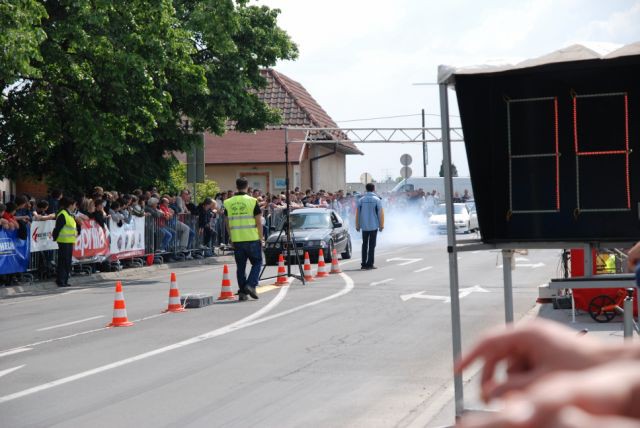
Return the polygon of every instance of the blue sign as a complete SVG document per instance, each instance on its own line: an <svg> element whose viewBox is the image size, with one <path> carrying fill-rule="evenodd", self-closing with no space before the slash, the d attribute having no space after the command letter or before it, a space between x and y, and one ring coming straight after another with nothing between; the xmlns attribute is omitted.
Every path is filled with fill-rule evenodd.
<svg viewBox="0 0 640 428"><path fill-rule="evenodd" d="M0 274L8 274L20 272L26 272L29 262L30 250L29 252L30 243L30 239L22 240L17 238L17 230L13 230L9 231L0 229Z"/></svg>

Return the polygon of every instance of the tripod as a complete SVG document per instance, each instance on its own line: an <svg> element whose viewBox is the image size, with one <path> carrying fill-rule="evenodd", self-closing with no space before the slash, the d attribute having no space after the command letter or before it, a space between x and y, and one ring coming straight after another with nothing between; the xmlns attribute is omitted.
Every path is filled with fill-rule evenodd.
<svg viewBox="0 0 640 428"><path fill-rule="evenodd" d="M276 244L280 244L280 248L282 248L284 254L287 259L292 256L295 258L295 263L299 269L299 275L292 274L291 263L287 260L287 277L292 277L298 279L304 284L306 284L303 272L303 268L294 234L291 234L289 209L285 209L285 216L281 226L276 240ZM260 279L268 279L277 278L279 275L268 277L262 277L266 269L266 265L265 263L260 274ZM290 254L292 250L294 254Z"/></svg>

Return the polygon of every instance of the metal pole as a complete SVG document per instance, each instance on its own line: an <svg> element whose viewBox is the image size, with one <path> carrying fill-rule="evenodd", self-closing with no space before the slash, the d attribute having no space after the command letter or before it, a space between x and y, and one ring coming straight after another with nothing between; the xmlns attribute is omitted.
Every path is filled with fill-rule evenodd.
<svg viewBox="0 0 640 428"><path fill-rule="evenodd" d="M593 268L592 251L592 244L590 243L586 245L585 244L584 253L584 276L587 277L592 277Z"/></svg>
<svg viewBox="0 0 640 428"><path fill-rule="evenodd" d="M425 128L425 111L426 110L422 109L422 135L423 157L423 176L427 178L427 174L428 154L426 141Z"/></svg>
<svg viewBox="0 0 640 428"><path fill-rule="evenodd" d="M460 358L462 352L461 337L461 329L459 287L456 242L453 208L453 187L451 169L451 155L450 132L447 84L443 83L439 85L440 95L440 103L444 173L447 227L447 248L449 259L450 292L451 306L452 334L452 346L454 363ZM464 412L463 380L461 374L454 374L455 415L460 418Z"/></svg>
<svg viewBox="0 0 640 428"><path fill-rule="evenodd" d="M503 264L504 300L505 312L505 322L508 324L512 323L514 319L513 304L513 297L512 270L513 250L508 250L502 250Z"/></svg>
<svg viewBox="0 0 640 428"><path fill-rule="evenodd" d="M633 296L634 288L626 288L627 296L624 301L623 307L624 313L624 335L625 341L631 341L633 338Z"/></svg>
<svg viewBox="0 0 640 428"><path fill-rule="evenodd" d="M290 195L289 172L288 134L288 130L285 126L285 171L286 207L286 225L287 245L291 246L290 219ZM289 261L287 264L287 272L289 278L291 275L291 264ZM290 253L287 253L287 258L290 257ZM295 247L292 251L298 251ZM286 249L290 252L291 248Z"/></svg>

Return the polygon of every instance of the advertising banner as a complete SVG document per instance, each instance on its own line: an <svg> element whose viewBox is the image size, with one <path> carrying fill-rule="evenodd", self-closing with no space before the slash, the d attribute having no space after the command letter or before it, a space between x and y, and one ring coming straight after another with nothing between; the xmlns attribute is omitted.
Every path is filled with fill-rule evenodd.
<svg viewBox="0 0 640 428"><path fill-rule="evenodd" d="M37 252L49 250L57 250L58 246L52 237L52 232L55 226L55 220L49 220L45 221L33 221L31 225L30 236L31 244L31 252Z"/></svg>
<svg viewBox="0 0 640 428"><path fill-rule="evenodd" d="M107 232L93 220L81 221L81 232L76 241L73 251L73 258L78 261L103 261L109 254L109 245L107 237Z"/></svg>
<svg viewBox="0 0 640 428"><path fill-rule="evenodd" d="M115 260L145 255L145 221L144 217L132 217L130 223L123 223L120 227L110 219L109 221L110 239L110 248L111 258Z"/></svg>
<svg viewBox="0 0 640 428"><path fill-rule="evenodd" d="M22 272L26 272L28 266L30 253L29 249L30 241L29 239L22 240L18 239L16 230L11 231L0 229L0 274L8 274Z"/></svg>

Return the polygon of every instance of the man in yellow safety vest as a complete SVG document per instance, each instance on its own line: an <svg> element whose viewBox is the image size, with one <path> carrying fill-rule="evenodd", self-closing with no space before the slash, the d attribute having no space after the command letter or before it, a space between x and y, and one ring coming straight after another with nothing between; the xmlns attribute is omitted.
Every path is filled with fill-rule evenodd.
<svg viewBox="0 0 640 428"><path fill-rule="evenodd" d="M60 211L57 214L55 227L52 233L52 237L58 244L57 278L55 283L60 287L67 287L71 270L73 249L80 229L80 225L76 223L75 219L72 213L75 209L77 203L72 199L64 196L59 202Z"/></svg>
<svg viewBox="0 0 640 428"><path fill-rule="evenodd" d="M262 252L263 236L261 211L256 199L247 194L248 181L242 177L236 180L237 193L224 201L226 227L233 247L237 270L238 292L239 300L244 301L250 296L255 299L259 299L255 288L258 284L260 271L262 264ZM251 268L248 279L245 275L247 260L251 261Z"/></svg>

